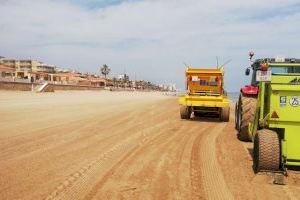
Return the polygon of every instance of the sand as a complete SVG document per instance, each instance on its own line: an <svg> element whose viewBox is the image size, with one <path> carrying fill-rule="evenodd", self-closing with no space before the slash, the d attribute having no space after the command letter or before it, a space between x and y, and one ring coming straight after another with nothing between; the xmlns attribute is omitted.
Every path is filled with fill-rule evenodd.
<svg viewBox="0 0 300 200"><path fill-rule="evenodd" d="M121 92L93 91L42 93L0 91L0 199L295 199L300 198L300 175L291 170L286 180L288 184L284 186L272 185L272 175L264 173L255 175L252 169L251 144L238 141L234 127L233 108L229 124L212 119L196 118L188 121L179 119L179 109L176 98L153 92Z"/></svg>

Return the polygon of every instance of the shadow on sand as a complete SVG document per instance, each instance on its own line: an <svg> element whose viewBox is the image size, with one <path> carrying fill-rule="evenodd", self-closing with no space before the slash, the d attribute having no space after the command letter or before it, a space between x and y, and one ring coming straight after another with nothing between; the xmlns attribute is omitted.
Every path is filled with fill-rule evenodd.
<svg viewBox="0 0 300 200"><path fill-rule="evenodd" d="M190 120L191 121L195 121L200 122L198 121L205 122L209 122L222 123L218 117L200 117L192 116Z"/></svg>

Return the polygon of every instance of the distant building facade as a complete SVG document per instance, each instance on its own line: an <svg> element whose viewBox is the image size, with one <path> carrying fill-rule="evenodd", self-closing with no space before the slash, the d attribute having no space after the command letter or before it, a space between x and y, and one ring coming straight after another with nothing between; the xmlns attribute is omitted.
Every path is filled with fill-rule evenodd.
<svg viewBox="0 0 300 200"><path fill-rule="evenodd" d="M13 78L14 76L14 70L15 72L14 68L4 65L0 64L0 78Z"/></svg>
<svg viewBox="0 0 300 200"><path fill-rule="evenodd" d="M11 68L14 70L13 76L16 78L23 79L29 79L33 78L35 80L47 80L51 81L52 77L55 72L55 66L48 65L36 60L23 60L9 59L2 57L0 59L0 64Z"/></svg>
<svg viewBox="0 0 300 200"><path fill-rule="evenodd" d="M33 82L51 82L55 84L65 84L78 85L100 87L104 87L106 84L106 79L102 77L95 75L85 74L72 70L60 68L55 66L46 64L42 62L35 60L24 60L10 59L0 56L0 80L4 81Z"/></svg>
<svg viewBox="0 0 300 200"><path fill-rule="evenodd" d="M49 82L53 84L64 84L77 85L97 87L107 87L122 88L154 90L161 90L162 88L150 82L142 80L138 80L132 81L126 73L122 74L117 77L111 80L104 77L92 74L85 73L81 73L77 71L61 68L51 65L46 64L37 60L25 59L17 60L19 59L11 59L0 56L0 81L17 82L31 82L40 83ZM165 89L175 90L175 86L163 86L164 90Z"/></svg>

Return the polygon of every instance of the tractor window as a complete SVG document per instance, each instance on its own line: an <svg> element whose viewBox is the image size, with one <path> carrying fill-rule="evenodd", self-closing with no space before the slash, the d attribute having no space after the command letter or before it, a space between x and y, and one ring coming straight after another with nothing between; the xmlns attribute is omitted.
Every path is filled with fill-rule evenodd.
<svg viewBox="0 0 300 200"><path fill-rule="evenodd" d="M291 66L287 67L283 66L281 67L272 67L271 72L272 70L272 74L296 74L294 73L300 74L300 66Z"/></svg>
<svg viewBox="0 0 300 200"><path fill-rule="evenodd" d="M208 80L200 80L200 85L203 86L218 86L218 82L214 80L206 81Z"/></svg>
<svg viewBox="0 0 300 200"><path fill-rule="evenodd" d="M210 87L211 86L217 86L217 82L213 81L208 83Z"/></svg>
<svg viewBox="0 0 300 200"><path fill-rule="evenodd" d="M207 84L206 80L200 80L200 85L202 86L206 86Z"/></svg>
<svg viewBox="0 0 300 200"><path fill-rule="evenodd" d="M273 75L274 74L284 74L288 73L287 68L285 67L275 67L277 68L272 68L271 70Z"/></svg>

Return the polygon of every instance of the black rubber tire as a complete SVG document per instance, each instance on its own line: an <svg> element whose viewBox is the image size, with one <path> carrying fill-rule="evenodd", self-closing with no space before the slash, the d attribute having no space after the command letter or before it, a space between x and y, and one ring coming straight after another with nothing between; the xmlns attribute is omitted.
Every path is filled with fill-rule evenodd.
<svg viewBox="0 0 300 200"><path fill-rule="evenodd" d="M239 130L238 125L239 127L239 122L238 119L239 121L238 115L238 111L239 113L238 108L238 102L236 102L235 107L235 129L238 130Z"/></svg>
<svg viewBox="0 0 300 200"><path fill-rule="evenodd" d="M276 132L268 129L264 129L257 131L257 134L255 135L253 153L253 166L255 173L257 173L261 171L279 171L280 167L280 143L278 135Z"/></svg>
<svg viewBox="0 0 300 200"><path fill-rule="evenodd" d="M191 114L190 107L186 106L181 106L180 109L180 115L181 119L190 119Z"/></svg>
<svg viewBox="0 0 300 200"><path fill-rule="evenodd" d="M255 115L257 102L257 98L253 97L248 97L241 94L239 98L238 109L237 117L240 118L237 120L239 124L237 128L239 131L239 139L243 141L251 141L252 137L251 139L248 129L249 125L250 122L254 122Z"/></svg>
<svg viewBox="0 0 300 200"><path fill-rule="evenodd" d="M228 122L229 121L230 111L230 107L223 107L225 108L221 108L220 119L221 121Z"/></svg>

